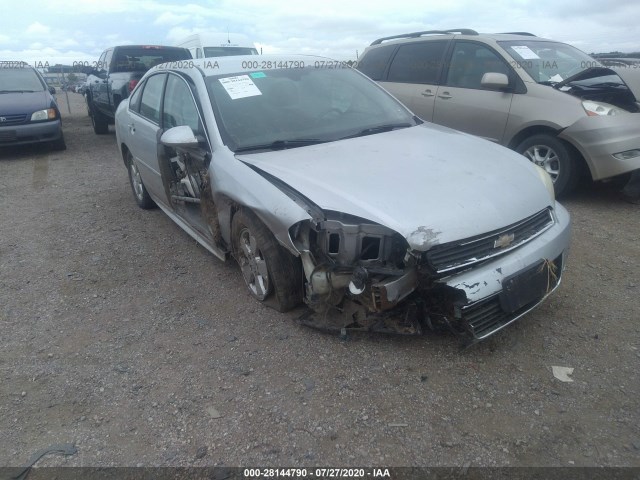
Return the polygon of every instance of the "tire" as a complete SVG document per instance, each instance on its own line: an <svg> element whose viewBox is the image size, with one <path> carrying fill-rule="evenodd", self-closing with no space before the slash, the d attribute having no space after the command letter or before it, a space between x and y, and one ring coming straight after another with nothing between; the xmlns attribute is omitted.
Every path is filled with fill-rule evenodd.
<svg viewBox="0 0 640 480"><path fill-rule="evenodd" d="M127 152L126 161L129 177L130 184L134 198L139 207L146 210L155 208L156 205L149 195L144 185L138 169L134 161L130 152Z"/></svg>
<svg viewBox="0 0 640 480"><path fill-rule="evenodd" d="M67 148L63 133L61 131L61 134L60 138L52 142L51 141L51 146L52 150L57 151L63 151Z"/></svg>
<svg viewBox="0 0 640 480"><path fill-rule="evenodd" d="M257 300L281 312L286 312L302 303L302 270L300 260L291 254L279 244L273 235L263 223L250 211L240 210L233 217L231 230L233 254L239 265L246 284L251 295Z"/></svg>
<svg viewBox="0 0 640 480"><path fill-rule="evenodd" d="M107 117L92 106L89 106L91 114L90 115L93 127L95 133L99 135L106 134L108 133L108 121Z"/></svg>
<svg viewBox="0 0 640 480"><path fill-rule="evenodd" d="M577 162L573 153L570 149L564 142L553 136L548 134L538 134L530 137L525 140L517 146L516 151L549 173L553 183L556 196L565 195L569 193L577 186L580 176Z"/></svg>

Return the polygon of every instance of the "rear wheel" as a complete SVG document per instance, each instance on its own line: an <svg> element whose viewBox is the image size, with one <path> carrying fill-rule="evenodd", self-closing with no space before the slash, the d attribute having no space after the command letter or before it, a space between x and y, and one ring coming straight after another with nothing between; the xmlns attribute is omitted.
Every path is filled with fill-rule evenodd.
<svg viewBox="0 0 640 480"><path fill-rule="evenodd" d="M130 152L127 152L126 160L128 169L130 183L135 200L139 207L143 209L153 209L156 205L149 195L144 185L139 171Z"/></svg>
<svg viewBox="0 0 640 480"><path fill-rule="evenodd" d="M302 300L302 274L300 261L282 247L264 224L250 211L241 210L234 215L232 222L232 231L233 253L239 265L246 284L252 296L257 300L279 311L284 312L289 310L300 304Z"/></svg>
<svg viewBox="0 0 640 480"><path fill-rule="evenodd" d="M577 185L579 178L579 171L577 167L577 162L572 151L564 142L553 136L548 134L537 134L528 138L518 145L516 151L522 154L531 161L542 168L548 173L552 180L554 185L554 189L557 196L570 193Z"/></svg>
<svg viewBox="0 0 640 480"><path fill-rule="evenodd" d="M90 115L94 132L97 134L104 134L108 133L108 120L106 116L97 110L94 106L90 106Z"/></svg>

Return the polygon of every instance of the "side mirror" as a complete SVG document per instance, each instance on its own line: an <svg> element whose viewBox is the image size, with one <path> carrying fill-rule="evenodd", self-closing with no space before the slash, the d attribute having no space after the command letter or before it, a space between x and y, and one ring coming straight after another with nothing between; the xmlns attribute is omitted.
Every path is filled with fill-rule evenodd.
<svg viewBox="0 0 640 480"><path fill-rule="evenodd" d="M49 85L48 90L52 95L56 94L56 90L55 87L51 86L50 87Z"/></svg>
<svg viewBox="0 0 640 480"><path fill-rule="evenodd" d="M509 87L509 80L506 74L493 72L489 72L484 74L481 80L481 87L488 89L495 90L503 90Z"/></svg>
<svg viewBox="0 0 640 480"><path fill-rule="evenodd" d="M161 135L160 141L163 145L174 148L195 148L199 146L198 140L189 126L184 125L182 126L177 126L169 129Z"/></svg>

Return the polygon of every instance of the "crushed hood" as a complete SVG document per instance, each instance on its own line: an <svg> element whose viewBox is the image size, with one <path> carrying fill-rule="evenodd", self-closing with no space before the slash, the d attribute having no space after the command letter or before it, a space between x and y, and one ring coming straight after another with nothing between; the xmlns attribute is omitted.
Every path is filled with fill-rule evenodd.
<svg viewBox="0 0 640 480"><path fill-rule="evenodd" d="M640 99L640 70L618 67L590 67L554 85L554 88L585 100L599 101L609 103L631 112L637 112L640 108L638 103Z"/></svg>
<svg viewBox="0 0 640 480"><path fill-rule="evenodd" d="M640 101L640 68L616 67L612 67L611 70L615 72L624 82L634 95L636 99L636 101Z"/></svg>
<svg viewBox="0 0 640 480"><path fill-rule="evenodd" d="M263 153L237 155L238 159L281 180L326 211L337 211L357 216L385 226L403 235L414 249L424 251L434 245L477 235L515 223L549 206L550 197L534 166L522 156L490 142L446 128L427 123L416 127L322 144Z"/></svg>

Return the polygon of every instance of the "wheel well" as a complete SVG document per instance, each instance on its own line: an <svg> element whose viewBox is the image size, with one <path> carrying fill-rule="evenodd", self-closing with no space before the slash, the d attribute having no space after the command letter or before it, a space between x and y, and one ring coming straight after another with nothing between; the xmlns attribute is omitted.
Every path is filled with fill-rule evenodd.
<svg viewBox="0 0 640 480"><path fill-rule="evenodd" d="M510 141L507 146L511 149L515 150L519 144L529 137L539 134L547 134L553 136L563 143L572 153L580 170L580 175L591 175L590 170L584 158L578 149L574 145L567 141L558 137L559 131L547 126L531 126L517 133Z"/></svg>
<svg viewBox="0 0 640 480"><path fill-rule="evenodd" d="M127 161L126 159L129 152L129 151L128 147L124 144L122 144L121 149L121 151L123 162L128 169L129 166L127 165Z"/></svg>

